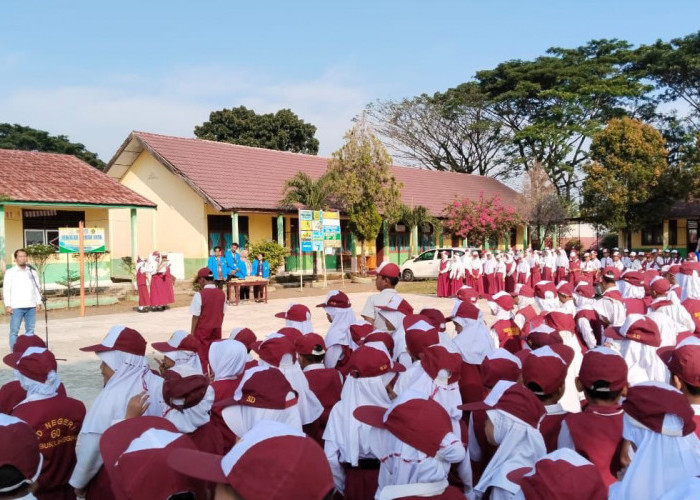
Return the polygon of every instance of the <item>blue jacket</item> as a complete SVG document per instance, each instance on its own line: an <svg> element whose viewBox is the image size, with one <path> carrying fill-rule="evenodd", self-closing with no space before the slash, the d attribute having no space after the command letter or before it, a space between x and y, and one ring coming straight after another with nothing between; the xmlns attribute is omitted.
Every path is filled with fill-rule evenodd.
<svg viewBox="0 0 700 500"><path fill-rule="evenodd" d="M234 273L237 277L241 266L240 256L237 251L234 257L230 249L226 251L225 257L228 271L229 274Z"/></svg>
<svg viewBox="0 0 700 500"><path fill-rule="evenodd" d="M215 280L225 280L228 276L229 272L229 268L226 259L222 256L220 257L221 261L221 265L222 271L223 276L218 276L218 272L216 258L215 256L209 256L207 267L212 271Z"/></svg>
<svg viewBox="0 0 700 500"><path fill-rule="evenodd" d="M267 261L263 259L262 266L262 277L266 279L268 279L270 274L269 269L269 265ZM259 262L256 258L252 264L252 270L251 275L256 277L258 276Z"/></svg>

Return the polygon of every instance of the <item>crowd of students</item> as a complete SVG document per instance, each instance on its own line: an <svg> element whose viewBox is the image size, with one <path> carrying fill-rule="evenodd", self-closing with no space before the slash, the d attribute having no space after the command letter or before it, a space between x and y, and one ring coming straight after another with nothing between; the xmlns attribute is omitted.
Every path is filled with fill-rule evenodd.
<svg viewBox="0 0 700 500"><path fill-rule="evenodd" d="M197 336L177 330L168 341L151 344L165 356L157 372L150 369L143 335L125 326L113 326L100 344L81 348L100 357L104 387L89 410L65 394L53 356L37 336L22 335L4 361L15 370L17 380L0 388L0 498L181 499L492 499L664 499L700 498L700 307L700 263L692 260L642 271L603 265L596 279L568 280L572 273L541 275L535 283L517 282L512 291L482 291L474 282L458 287L451 315L409 304L395 289L401 271L390 262L378 267L375 293L356 317L347 294L332 290L321 305L331 326L312 325L309 308L296 303L280 314L280 329L262 339L246 327L235 328L228 338L210 342L207 362L202 364ZM485 301L495 319L487 326L479 301Z"/></svg>

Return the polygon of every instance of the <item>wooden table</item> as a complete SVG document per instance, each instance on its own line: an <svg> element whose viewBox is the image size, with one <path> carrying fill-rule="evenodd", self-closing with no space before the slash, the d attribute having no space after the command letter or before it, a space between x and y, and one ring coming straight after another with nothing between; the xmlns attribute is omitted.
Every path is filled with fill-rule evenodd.
<svg viewBox="0 0 700 500"><path fill-rule="evenodd" d="M255 287L253 286L263 286L263 299L266 304L268 300L268 286L269 280L261 279L254 280L232 280L226 282L227 290L227 299L230 304L231 302L231 289L234 288L235 298L235 305L238 306L240 299L240 288L243 286Z"/></svg>

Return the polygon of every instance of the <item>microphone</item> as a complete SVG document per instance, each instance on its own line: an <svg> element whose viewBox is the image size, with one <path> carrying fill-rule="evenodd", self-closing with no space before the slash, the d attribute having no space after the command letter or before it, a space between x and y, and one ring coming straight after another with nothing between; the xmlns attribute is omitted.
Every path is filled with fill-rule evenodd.
<svg viewBox="0 0 700 500"><path fill-rule="evenodd" d="M27 263L26 266L31 270L36 271L36 268L30 264Z"/></svg>

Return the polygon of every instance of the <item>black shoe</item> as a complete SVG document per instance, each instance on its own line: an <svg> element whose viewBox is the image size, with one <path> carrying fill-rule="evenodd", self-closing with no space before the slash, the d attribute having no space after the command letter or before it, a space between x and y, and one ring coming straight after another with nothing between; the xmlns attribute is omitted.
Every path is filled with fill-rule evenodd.
<svg viewBox="0 0 700 500"><path fill-rule="evenodd" d="M149 312L149 309L148 308L140 309L142 308L137 308L137 312L141 313L145 313Z"/></svg>

